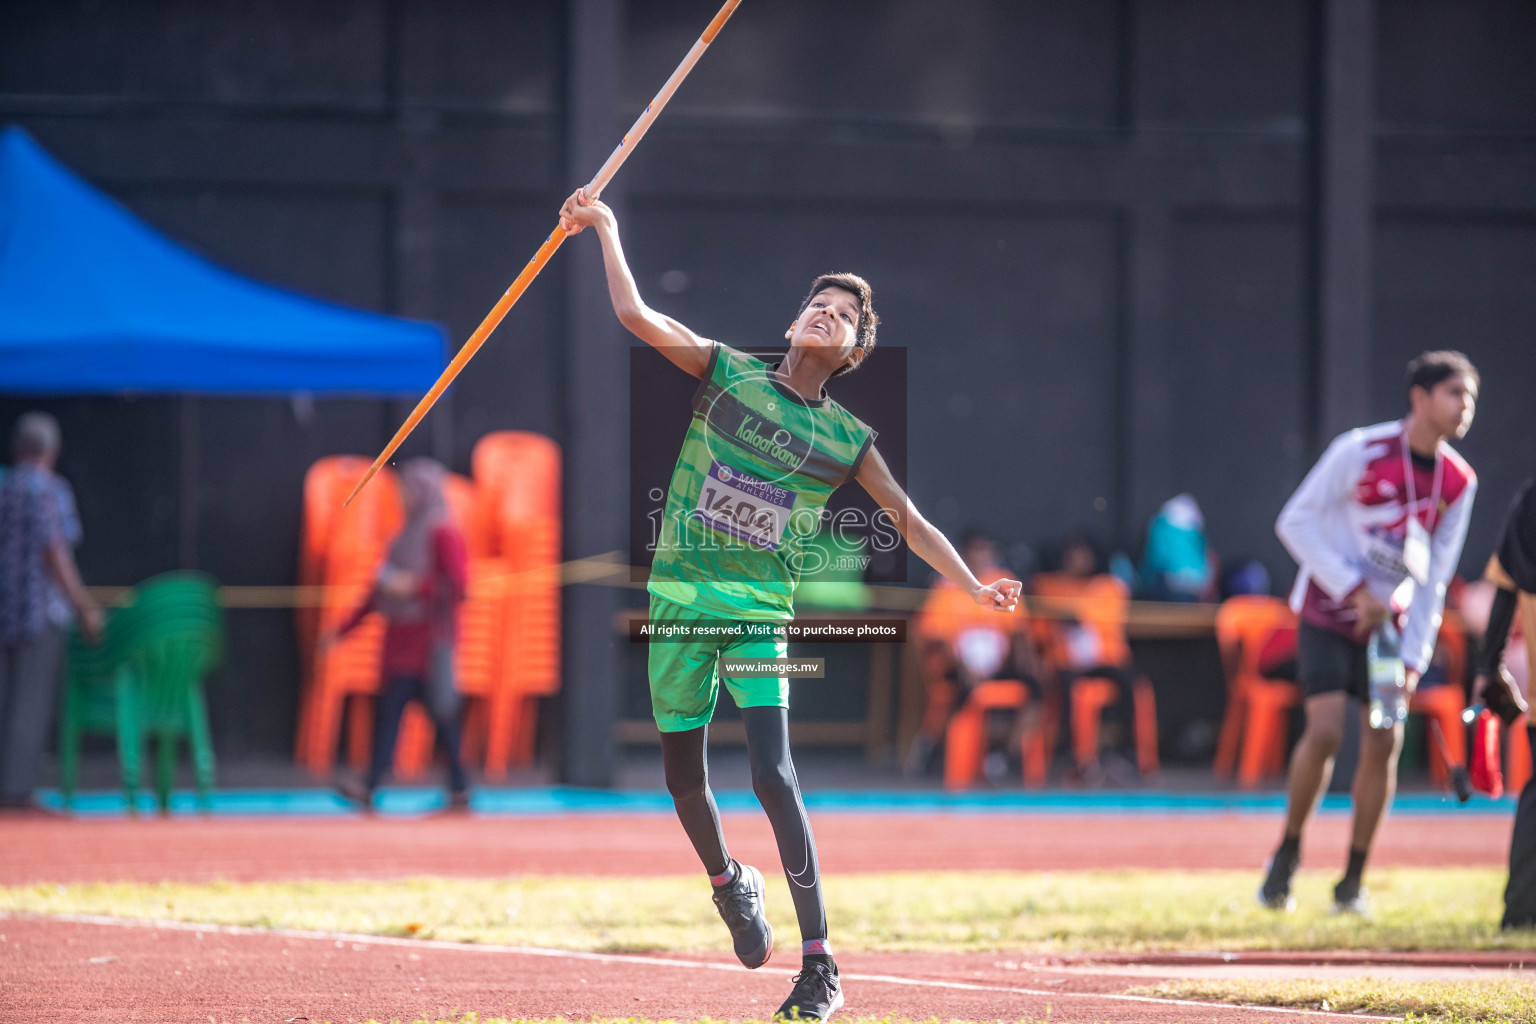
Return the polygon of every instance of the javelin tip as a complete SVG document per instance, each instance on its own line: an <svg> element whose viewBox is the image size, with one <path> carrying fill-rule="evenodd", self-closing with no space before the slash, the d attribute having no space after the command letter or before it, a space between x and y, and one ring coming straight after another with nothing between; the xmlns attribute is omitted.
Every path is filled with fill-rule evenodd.
<svg viewBox="0 0 1536 1024"><path fill-rule="evenodd" d="M368 469L343 502L343 508L349 506L351 502L361 491L376 473L384 457L387 457L387 452L386 455L375 461Z"/></svg>

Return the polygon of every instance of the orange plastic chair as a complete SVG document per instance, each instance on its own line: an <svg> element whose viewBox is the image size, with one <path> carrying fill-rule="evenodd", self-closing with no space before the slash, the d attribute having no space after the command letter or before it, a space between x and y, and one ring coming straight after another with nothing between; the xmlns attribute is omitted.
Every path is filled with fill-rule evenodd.
<svg viewBox="0 0 1536 1024"><path fill-rule="evenodd" d="M1030 699L1029 690L1021 680L989 680L980 683L971 691L962 707L950 718L945 730L944 784L947 790L958 791L970 788L980 776L987 751L986 714L992 710L1015 710L1023 708ZM1026 759L1025 781L1036 785L1045 779L1045 746L1036 739L1030 746Z"/></svg>
<svg viewBox="0 0 1536 1024"><path fill-rule="evenodd" d="M508 766L533 763L539 698L556 694L560 689L561 597L559 566L561 535L559 518L541 517L503 524L502 549L505 553L507 608L500 655L507 679L497 701L492 703L486 749L486 773L494 778L504 777Z"/></svg>
<svg viewBox="0 0 1536 1024"><path fill-rule="evenodd" d="M1266 677L1259 672L1258 661L1267 640L1279 629L1296 626L1297 618L1283 599L1261 595L1241 595L1226 600L1216 612L1216 633L1228 686L1228 700L1219 737L1214 769L1217 774L1230 774L1236 766L1239 783L1245 788L1255 788L1264 774L1283 772L1286 754L1285 743L1289 711L1300 704L1302 697L1298 684Z"/></svg>
<svg viewBox="0 0 1536 1024"><path fill-rule="evenodd" d="M986 716L989 710L1021 710L1031 699L1027 685L1021 680L983 680L971 689L961 707L943 724L945 739L944 780L946 788L956 792L972 785L981 773L987 747ZM923 639L943 641L952 651L964 631L980 627L1011 636L1012 632L1027 631L1028 620L998 620L997 613L978 607L968 596L952 585L941 581L928 596L916 625ZM1037 728L1036 735L1026 738L1024 777L1026 784L1036 785L1044 783L1048 765L1048 751ZM930 708L929 729L937 729L936 706Z"/></svg>
<svg viewBox="0 0 1536 1024"><path fill-rule="evenodd" d="M316 462L306 479L306 539L301 567L311 581L327 588L319 608L313 610L309 628L310 646L304 660L310 665L310 683L301 696L296 759L316 774L327 774L333 768L344 708L349 697L375 695L379 685L379 656L382 650L383 622L375 620L361 624L323 657L312 646L320 631L339 625L369 593L390 539L399 529L401 516L396 476L386 468L345 510L340 504L371 462L360 456L333 456ZM357 708L349 724L349 754L354 764L367 758L371 708Z"/></svg>
<svg viewBox="0 0 1536 1024"><path fill-rule="evenodd" d="M324 583L326 557L336 516L360 471L357 466L360 456L329 456L317 460L306 473L303 488L298 571L298 583L302 586L315 586ZM295 624L300 650L300 718L298 747L302 750L305 719L302 708L313 676L315 645L320 631L321 607L301 605L295 609ZM391 482L385 485L386 490L393 486L393 475L391 470Z"/></svg>
<svg viewBox="0 0 1536 1024"><path fill-rule="evenodd" d="M500 431L487 434L477 442L471 456L472 472L477 489L472 528L475 535L471 546L487 555L505 555L502 546L509 540L504 533L504 524L531 520L552 519L558 521L561 514L561 451L557 443L539 434L520 431Z"/></svg>
<svg viewBox="0 0 1536 1024"><path fill-rule="evenodd" d="M483 717L473 720L472 737L485 748L485 770L489 778L504 778L509 767L533 762L539 698L557 693L560 685L561 450L558 444L542 435L507 430L482 436L471 456L477 491L475 528L486 553L499 559L504 569L505 607L496 655L500 679Z"/></svg>
<svg viewBox="0 0 1536 1024"><path fill-rule="evenodd" d="M1099 729L1104 709L1115 703L1119 696L1119 685L1113 681L1095 677L1087 677L1074 680L1071 685L1070 703L1074 760L1080 767L1098 762L1100 748Z"/></svg>
<svg viewBox="0 0 1536 1024"><path fill-rule="evenodd" d="M1058 573L1042 573L1033 578L1032 589L1049 610L1068 616L1097 634L1102 664L1126 667L1131 664L1130 650L1124 633L1129 597L1123 582L1113 576L1101 575L1085 579ZM1097 763L1103 710L1119 698L1119 684L1108 679L1085 677L1073 680L1068 697L1074 756L1080 768ZM1155 693L1149 679L1138 673L1132 685L1134 743L1139 771L1146 776L1159 771ZM1058 619L1050 616L1051 660L1058 670L1072 666L1067 636Z"/></svg>
<svg viewBox="0 0 1536 1024"><path fill-rule="evenodd" d="M1449 754L1457 763L1465 764L1467 756L1466 728L1461 716L1467 702L1466 674L1468 645L1464 626L1458 612L1445 611L1436 644L1444 653L1446 682L1438 686L1416 689L1409 702L1409 713L1424 715L1438 723ZM1430 742L1428 764L1432 780L1442 786L1447 784L1449 772L1438 743Z"/></svg>

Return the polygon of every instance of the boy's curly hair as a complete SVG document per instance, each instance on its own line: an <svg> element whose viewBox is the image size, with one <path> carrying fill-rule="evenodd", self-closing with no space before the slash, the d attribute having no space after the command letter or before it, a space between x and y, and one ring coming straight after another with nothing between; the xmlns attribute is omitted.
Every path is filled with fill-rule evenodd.
<svg viewBox="0 0 1536 1024"><path fill-rule="evenodd" d="M1410 393L1415 386L1429 391L1452 376L1464 375L1472 380L1474 387L1480 387L1480 375L1468 357L1459 351L1451 350L1431 350L1422 353L1407 364L1406 388Z"/></svg>
<svg viewBox="0 0 1536 1024"><path fill-rule="evenodd" d="M821 275L814 280L797 313L797 317L803 313L817 293L828 287L835 287L848 292L858 299L859 315L856 327L856 344L867 360L876 343L876 329L880 320L872 305L872 288L864 278L852 273L830 273ZM856 367L852 365L845 365L833 373L833 377L850 372Z"/></svg>

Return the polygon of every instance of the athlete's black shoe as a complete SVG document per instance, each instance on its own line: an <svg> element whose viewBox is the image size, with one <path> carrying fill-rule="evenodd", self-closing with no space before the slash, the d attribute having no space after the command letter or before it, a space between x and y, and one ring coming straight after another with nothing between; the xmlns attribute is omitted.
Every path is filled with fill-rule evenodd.
<svg viewBox="0 0 1536 1024"><path fill-rule="evenodd" d="M803 960L802 969L794 978L794 988L775 1016L775 1020L825 1021L844 1004L837 966L830 956L812 955Z"/></svg>
<svg viewBox="0 0 1536 1024"><path fill-rule="evenodd" d="M355 778L344 777L334 782L334 790L344 799L367 813L373 810L374 791Z"/></svg>
<svg viewBox="0 0 1536 1024"><path fill-rule="evenodd" d="M713 899L720 915L732 934L735 953L743 964L750 969L759 968L769 960L773 946L773 933L765 915L763 898L764 884L762 874L756 868L738 863L736 879L726 885L715 887Z"/></svg>
<svg viewBox="0 0 1536 1024"><path fill-rule="evenodd" d="M1364 918L1370 916L1367 890L1361 885L1359 880L1346 877L1334 887L1334 914L1354 914Z"/></svg>
<svg viewBox="0 0 1536 1024"><path fill-rule="evenodd" d="M1296 902L1290 891L1292 878L1299 864L1299 857L1295 855L1288 855L1277 852L1271 859L1267 867L1265 879L1257 893L1258 902L1268 908L1292 913L1296 906Z"/></svg>

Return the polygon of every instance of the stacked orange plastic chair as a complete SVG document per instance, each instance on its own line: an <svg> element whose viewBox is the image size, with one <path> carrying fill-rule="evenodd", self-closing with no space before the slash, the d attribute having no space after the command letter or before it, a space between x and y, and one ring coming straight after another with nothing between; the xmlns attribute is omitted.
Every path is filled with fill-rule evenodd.
<svg viewBox="0 0 1536 1024"><path fill-rule="evenodd" d="M1284 771L1289 711L1301 703L1301 689L1296 683L1264 677L1259 670L1259 660L1267 641L1280 629L1297 627L1297 617L1282 598L1260 595L1241 595L1229 599L1221 605L1216 618L1216 633L1227 681L1228 701L1219 737L1214 768L1217 774L1231 774L1235 767L1242 787L1254 788L1266 773L1277 774Z"/></svg>
<svg viewBox="0 0 1536 1024"><path fill-rule="evenodd" d="M1035 576L1030 587L1047 609L1050 660L1056 672L1074 667L1066 632L1057 616L1069 617L1096 635L1101 664L1118 667L1131 665L1130 649L1124 636L1129 596L1123 583L1113 576L1101 575L1084 578L1056 573L1046 573ZM1080 768L1098 762L1099 734L1103 710L1119 698L1119 684L1109 679L1090 676L1075 679L1070 686L1069 703L1074 757ZM1132 687L1134 741L1139 771L1144 775L1155 774L1160 768L1155 697L1150 681L1138 673Z"/></svg>
<svg viewBox="0 0 1536 1024"><path fill-rule="evenodd" d="M990 679L978 681L944 726L945 741L944 784L952 792L968 788L980 777L987 750L987 713L992 710L1021 710L1032 697L1023 680ZM957 650L963 633L978 629L996 631L1000 643L1011 643L1013 634L1027 627L1021 612L1008 616L976 605L967 594L950 584L941 582L930 594L918 619L917 630L924 641L941 641L951 650ZM1026 739L1024 778L1027 784L1038 785L1045 781L1048 760L1046 747L1038 735ZM930 719L949 710L950 694L930 692ZM935 719L930 726L936 730L939 724Z"/></svg>
<svg viewBox="0 0 1536 1024"><path fill-rule="evenodd" d="M299 609L301 653L312 668L301 698L296 759L315 774L328 774L333 767L343 712L349 696L373 696L379 689L379 667L384 625L376 619L362 623L322 657L313 648L318 634L339 624L369 594L390 539L402 525L397 477L386 469L345 509L341 503L369 466L371 460L357 456L334 456L321 459L311 467L305 482L305 514L299 578L326 588L319 609ZM354 707L349 723L349 757L355 765L366 760L370 743L371 707Z"/></svg>
<svg viewBox="0 0 1536 1024"><path fill-rule="evenodd" d="M1461 716L1467 702L1466 672L1468 653L1468 644L1464 627L1458 612L1447 610L1444 615L1437 640L1437 653L1442 653L1447 680L1441 685L1416 689L1409 702L1409 711L1431 719L1438 724L1449 754L1458 763L1465 764L1467 755L1466 728ZM1449 773L1438 743L1430 742L1428 762L1431 778L1442 786L1447 784Z"/></svg>
<svg viewBox="0 0 1536 1024"><path fill-rule="evenodd" d="M468 594L460 610L456 663L458 687L468 699L464 749L467 761L483 752L488 777L503 778L509 765L532 762L538 697L557 692L559 684L560 449L553 441L533 433L501 432L483 437L473 456L476 481L450 474L446 486L450 514L465 536L469 550ZM361 767L367 761L371 747L372 703L346 698L376 695L384 624L376 617L363 622L322 659L315 652L315 638L341 621L366 595L402 518L396 479L387 469L342 512L340 504L369 464L367 458L340 456L319 460L307 476L300 581L327 587L321 609L300 609L298 627L307 680L301 703L297 759L319 775L331 771L344 709L346 713L349 761ZM429 718L415 706L407 708L396 750L395 772L402 778L418 777L430 763L435 732Z"/></svg>
<svg viewBox="0 0 1536 1024"><path fill-rule="evenodd" d="M471 458L478 500L474 529L504 570L506 613L496 655L503 680L489 703L483 728L486 772L489 778L503 778L509 766L530 764L533 760L539 698L558 692L560 681L560 648L561 452L556 442L535 433L511 431L488 434L477 443Z"/></svg>

